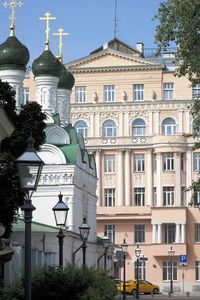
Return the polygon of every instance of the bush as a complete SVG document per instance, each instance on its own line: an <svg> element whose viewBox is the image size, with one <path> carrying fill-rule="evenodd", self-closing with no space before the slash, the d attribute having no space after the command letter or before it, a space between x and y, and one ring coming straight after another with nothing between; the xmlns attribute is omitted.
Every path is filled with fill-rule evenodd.
<svg viewBox="0 0 200 300"><path fill-rule="evenodd" d="M46 266L39 269L33 274L32 283L32 300L93 300L113 300L116 293L116 290L114 282L108 275L107 273L101 270L97 270L93 268L86 268L85 270L75 267L71 265L67 265L63 270L58 267ZM5 300L24 300L24 293L22 283L23 280L14 283L9 289L7 287L4 291L4 295L0 299ZM0 293L1 296L1 290Z"/></svg>

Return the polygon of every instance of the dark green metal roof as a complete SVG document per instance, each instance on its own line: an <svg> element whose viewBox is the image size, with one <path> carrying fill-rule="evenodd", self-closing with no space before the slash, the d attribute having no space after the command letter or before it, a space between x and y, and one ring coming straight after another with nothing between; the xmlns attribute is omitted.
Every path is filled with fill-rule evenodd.
<svg viewBox="0 0 200 300"><path fill-rule="evenodd" d="M16 69L21 69L25 70L25 69L30 57L29 52L26 46L21 43L15 36L10 36L5 42L0 45L0 69L5 69L9 68Z"/></svg>
<svg viewBox="0 0 200 300"><path fill-rule="evenodd" d="M61 73L60 76L58 84L58 88L60 88L70 90L73 88L75 81L74 77L71 72L70 72L66 69L64 65L62 65Z"/></svg>
<svg viewBox="0 0 200 300"><path fill-rule="evenodd" d="M79 144L71 144L73 145L68 145L58 146L61 151L62 151L66 158L67 162L67 164L72 165L76 165L77 163L77 156L78 152L80 149Z"/></svg>
<svg viewBox="0 0 200 300"><path fill-rule="evenodd" d="M35 77L44 76L50 76L59 77L61 72L62 65L58 59L58 58L55 57L50 50L46 50L35 60L34 61L32 66L32 70Z"/></svg>

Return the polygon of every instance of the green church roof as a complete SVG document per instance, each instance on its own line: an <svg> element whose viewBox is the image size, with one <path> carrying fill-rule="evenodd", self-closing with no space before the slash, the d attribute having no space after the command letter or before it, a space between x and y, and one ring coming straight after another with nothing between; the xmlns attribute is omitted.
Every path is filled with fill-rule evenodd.
<svg viewBox="0 0 200 300"><path fill-rule="evenodd" d="M58 88L63 89L71 90L74 85L75 81L74 77L71 72L70 72L66 69L64 65L62 65L61 73L60 76L58 84Z"/></svg>
<svg viewBox="0 0 200 300"><path fill-rule="evenodd" d="M21 69L25 70L25 69L30 57L29 52L26 46L21 43L15 36L10 36L5 42L0 45L0 69L6 69L10 68L15 69Z"/></svg>
<svg viewBox="0 0 200 300"><path fill-rule="evenodd" d="M34 60L32 67L32 70L35 77L44 76L50 76L59 77L61 72L62 65L58 59L54 56L50 50L45 50L38 58Z"/></svg>
<svg viewBox="0 0 200 300"><path fill-rule="evenodd" d="M79 144L71 144L73 145L68 145L58 146L61 151L62 151L66 158L67 162L67 164L72 165L76 165L77 163L77 156L78 152L80 149Z"/></svg>

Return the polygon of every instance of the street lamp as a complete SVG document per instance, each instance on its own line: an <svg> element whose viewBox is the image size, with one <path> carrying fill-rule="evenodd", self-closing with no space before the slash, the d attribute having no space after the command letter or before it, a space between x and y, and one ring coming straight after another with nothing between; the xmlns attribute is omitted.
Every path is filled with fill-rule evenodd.
<svg viewBox="0 0 200 300"><path fill-rule="evenodd" d="M139 260L141 252L141 250L138 244L137 245L137 246L135 250L136 262L137 272L136 276L137 274L136 279L136 298L139 298Z"/></svg>
<svg viewBox="0 0 200 300"><path fill-rule="evenodd" d="M16 163L20 180L20 184L21 188L25 193L24 205L22 206L22 210L24 210L25 232L25 291L25 300L31 300L31 227L32 213L35 208L32 204L31 197L33 193L37 188L41 173L44 163L37 154L34 148L34 143L35 141L33 137L27 138L27 149L20 157L16 159Z"/></svg>
<svg viewBox="0 0 200 300"><path fill-rule="evenodd" d="M128 248L128 244L126 242L124 238L122 245L121 243L121 247L123 256L123 300L126 300L126 263L125 265L126 261L126 256Z"/></svg>
<svg viewBox="0 0 200 300"><path fill-rule="evenodd" d="M107 253L109 246L109 242L110 240L108 236L104 236L102 239L102 242L104 250L103 254L99 256L97 263L99 269L99 263L100 259L104 256L104 271L106 271L107 267Z"/></svg>
<svg viewBox="0 0 200 300"><path fill-rule="evenodd" d="M175 252L175 251L171 245L168 251L168 255L171 257L170 264L171 273L170 276L170 294L173 294L173 262L172 257L174 256Z"/></svg>
<svg viewBox="0 0 200 300"><path fill-rule="evenodd" d="M86 247L87 249L86 241L87 241L90 229L90 227L87 223L86 221L86 217L83 218L83 223L79 226L80 236L83 242L83 244L81 246L83 253L83 269L85 269L86 263Z"/></svg>
<svg viewBox="0 0 200 300"><path fill-rule="evenodd" d="M59 267L63 268L63 240L65 236L63 232L63 230L66 226L67 216L69 208L68 207L62 200L63 196L60 191L60 193L58 196L59 200L55 206L51 209L53 210L55 219L56 225L59 229L59 232L57 236L58 237L59 245Z"/></svg>

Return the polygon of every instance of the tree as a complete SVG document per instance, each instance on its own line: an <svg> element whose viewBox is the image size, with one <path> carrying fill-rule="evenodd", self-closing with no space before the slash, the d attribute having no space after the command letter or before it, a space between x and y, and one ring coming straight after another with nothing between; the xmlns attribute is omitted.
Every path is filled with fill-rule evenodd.
<svg viewBox="0 0 200 300"><path fill-rule="evenodd" d="M0 164L0 192L1 198L0 221L6 228L4 237L8 238L12 229L12 223L15 222L17 209L23 204L23 194L20 188L19 180L15 163L15 159L25 151L26 147L26 140L32 132L32 135L35 139L35 148L39 151L39 146L45 142L45 134L44 132L46 115L41 110L41 106L35 102L31 102L23 106L19 114L17 116L15 105L15 93L9 85L0 80L0 105L6 112L9 118L15 127L15 129L11 136L3 139L1 143Z"/></svg>
<svg viewBox="0 0 200 300"><path fill-rule="evenodd" d="M165 49L171 45L171 43L175 43L177 47L176 56L177 61L179 66L177 70L177 76L183 76L188 75L189 80L193 83L200 83L200 62L199 58L200 54L200 0L168 0L161 3L156 16L155 15L155 20L160 21L156 28L156 32L155 39L157 45L160 52Z"/></svg>

